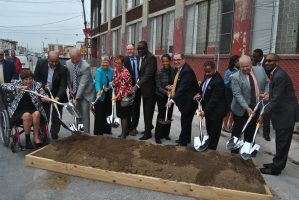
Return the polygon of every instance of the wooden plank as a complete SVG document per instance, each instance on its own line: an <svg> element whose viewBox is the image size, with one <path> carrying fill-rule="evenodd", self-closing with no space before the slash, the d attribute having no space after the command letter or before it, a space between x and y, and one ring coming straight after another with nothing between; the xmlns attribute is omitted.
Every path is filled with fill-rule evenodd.
<svg viewBox="0 0 299 200"><path fill-rule="evenodd" d="M96 168L89 167L72 164L57 162L53 160L34 156L29 153L26 157L26 162L29 166L48 170L81 177L86 178L103 181L110 183L115 183L133 187L146 189L178 195L185 196L194 197L203 200L213 200L217 199L222 200L253 200L272 200L272 196L269 190L266 190L267 194L259 194L253 193L220 188L208 186L202 186L194 184L182 182L166 180L158 178L120 172L109 171Z"/></svg>

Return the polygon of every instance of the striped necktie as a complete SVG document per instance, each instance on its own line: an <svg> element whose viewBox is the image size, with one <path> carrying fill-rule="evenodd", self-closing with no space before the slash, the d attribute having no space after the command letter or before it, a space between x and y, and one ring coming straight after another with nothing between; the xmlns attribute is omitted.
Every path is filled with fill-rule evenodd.
<svg viewBox="0 0 299 200"><path fill-rule="evenodd" d="M73 92L76 93L77 91L77 65L74 64L74 68L72 76L73 78L73 86L72 84L73 88Z"/></svg>

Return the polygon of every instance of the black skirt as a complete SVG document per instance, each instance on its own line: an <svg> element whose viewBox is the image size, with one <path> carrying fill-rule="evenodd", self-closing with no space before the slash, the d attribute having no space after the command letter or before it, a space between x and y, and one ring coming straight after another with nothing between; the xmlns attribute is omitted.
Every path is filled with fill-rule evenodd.
<svg viewBox="0 0 299 200"><path fill-rule="evenodd" d="M23 114L27 112L31 114L38 110L37 109L32 102L31 97L29 94L30 93L24 93L24 94L19 103L17 108L14 113L11 119L12 123L20 122L20 121L22 118Z"/></svg>
<svg viewBox="0 0 299 200"><path fill-rule="evenodd" d="M125 119L125 118L129 119L131 117L132 111L132 106L122 107L121 104L121 100L117 100L116 103L116 107L117 117L122 118L120 119Z"/></svg>

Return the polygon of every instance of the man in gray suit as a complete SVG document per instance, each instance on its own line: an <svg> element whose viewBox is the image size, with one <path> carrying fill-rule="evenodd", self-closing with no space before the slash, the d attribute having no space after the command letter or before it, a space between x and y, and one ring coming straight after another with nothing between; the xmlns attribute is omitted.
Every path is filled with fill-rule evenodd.
<svg viewBox="0 0 299 200"><path fill-rule="evenodd" d="M66 62L66 66L68 69L68 87L73 100L74 105L76 106L81 115L85 133L90 133L90 104L95 98L95 90L93 81L89 64L86 61L81 59L80 51L76 49L72 49L71 54L70 52L71 59Z"/></svg>
<svg viewBox="0 0 299 200"><path fill-rule="evenodd" d="M261 173L265 174L274 175L279 175L285 167L287 162L288 154L291 143L295 122L298 121L299 111L297 99L295 95L295 91L291 80L288 74L279 67L279 56L275 54L271 53L266 57L266 69L270 71L270 78L269 101L269 105L265 108L264 115L258 120L262 121L263 116L271 117L271 120L276 133L275 135L276 149L276 153L273 159L273 163L264 164L264 168L260 169ZM267 96L265 99L267 100Z"/></svg>
<svg viewBox="0 0 299 200"><path fill-rule="evenodd" d="M233 99L231 107L233 113L234 123L232 130L232 136L239 137L241 133L242 129L250 115L252 114L253 110L256 105L258 101L260 96L263 96L267 94L269 90L269 81L264 69L262 68L252 68L252 64L251 60L249 56L244 55L239 58L240 67L240 71L239 71L232 75L232 80L231 82L233 95ZM246 142L252 142L254 132L258 116L257 112L246 129L244 133L244 138ZM238 153L239 150L233 150L232 153Z"/></svg>

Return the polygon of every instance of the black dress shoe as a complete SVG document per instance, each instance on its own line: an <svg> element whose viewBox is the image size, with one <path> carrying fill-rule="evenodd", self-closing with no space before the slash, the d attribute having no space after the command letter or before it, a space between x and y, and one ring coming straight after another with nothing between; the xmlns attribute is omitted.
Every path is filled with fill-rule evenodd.
<svg viewBox="0 0 299 200"><path fill-rule="evenodd" d="M162 144L161 140L160 139L156 139L155 142L158 144Z"/></svg>
<svg viewBox="0 0 299 200"><path fill-rule="evenodd" d="M145 134L140 138L138 139L141 140L146 140L152 138L152 136L150 135Z"/></svg>
<svg viewBox="0 0 299 200"><path fill-rule="evenodd" d="M260 168L261 173L263 174L272 175L276 175L276 176L280 174L281 172L281 171L273 169L274 168Z"/></svg>
<svg viewBox="0 0 299 200"><path fill-rule="evenodd" d="M268 136L264 136L264 139L267 141L271 141L271 138Z"/></svg>
<svg viewBox="0 0 299 200"><path fill-rule="evenodd" d="M41 143L34 143L35 145L35 147L40 148L44 146L44 144L40 142Z"/></svg>
<svg viewBox="0 0 299 200"><path fill-rule="evenodd" d="M187 144L183 143L179 143L175 145L178 146L185 146L186 148Z"/></svg>
<svg viewBox="0 0 299 200"><path fill-rule="evenodd" d="M268 164L264 164L262 165L266 168L273 168L274 166L274 164L272 163L266 163Z"/></svg>
<svg viewBox="0 0 299 200"><path fill-rule="evenodd" d="M171 140L172 139L168 136L163 137L167 140Z"/></svg>
<svg viewBox="0 0 299 200"><path fill-rule="evenodd" d="M51 136L53 140L57 140L58 138L58 134L51 134Z"/></svg>

